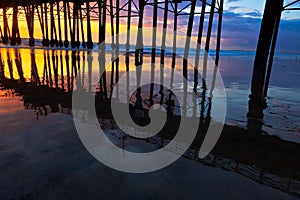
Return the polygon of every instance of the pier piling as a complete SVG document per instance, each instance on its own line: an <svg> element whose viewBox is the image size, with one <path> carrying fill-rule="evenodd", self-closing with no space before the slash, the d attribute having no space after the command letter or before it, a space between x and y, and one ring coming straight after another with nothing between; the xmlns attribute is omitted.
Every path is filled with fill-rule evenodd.
<svg viewBox="0 0 300 200"><path fill-rule="evenodd" d="M122 29L122 20L127 26L128 33L135 25L139 28L136 39L136 64L139 65L143 63L142 57L144 45L144 41L142 28L147 25L144 17L145 7L153 7L153 33L152 51L155 51L158 33L156 33L158 25L162 24L161 60L161 64L164 64L165 50L167 39L167 27L170 22L169 15L173 14L173 52L172 67L175 67L178 32L178 18L182 15L189 16L187 35L191 38L196 14L204 15L199 22L203 24L204 17L207 13L202 8L201 13L194 12L200 1L204 7L208 6L212 7L212 18L216 12L214 12L215 5L218 1L212 0L211 4L206 2L206 0L192 0L191 2L176 0L169 1L147 0L130 0L126 2L118 0L108 0L76 0L51 0L47 1L25 0L19 2L15 1L3 3L1 9L3 10L2 15L2 19L1 36L3 44L11 43L11 45L15 45L21 42L20 31L18 27L18 19L23 17L24 13L28 28L29 46L34 47L36 42L35 33L38 28L40 29L42 37L42 45L46 47L63 47L67 48L71 45L72 48L86 48L91 49L94 47L93 38L94 33L92 31L95 21L98 25L98 44L102 43L105 39L107 34L111 34L114 38L112 44L112 49L119 51L120 43L118 35ZM8 22L11 16L6 11L13 9L12 16L13 19L12 32L10 32ZM130 39L132 36L129 32L125 44L126 50L130 51ZM19 7L23 7L25 12L17 12ZM34 25L36 18L39 22L39 27ZM184 10L189 7L191 7L189 14ZM110 25L111 29L108 31L105 27ZM219 0L218 5L222 4L224 0ZM188 49L189 43L187 40L186 49ZM223 11L220 8L218 15ZM105 19L110 16L109 22ZM187 74L185 67L184 68L184 74ZM211 31L209 25L208 35ZM162 13L162 20L160 17Z"/></svg>
<svg viewBox="0 0 300 200"><path fill-rule="evenodd" d="M17 40L18 24L18 8L17 4L14 4L13 7L13 14L12 29L11 42L11 46L13 46L17 44Z"/></svg>
<svg viewBox="0 0 300 200"><path fill-rule="evenodd" d="M277 37L277 30L276 21L280 16L281 11L282 13L283 4L283 0L275 0L271 1L266 1L266 3L263 17L259 37L254 64L252 78L251 89L251 93L249 103L249 110L248 115L249 117L262 118L263 116L263 110L266 106L264 95L264 88L266 81L266 69L270 51L271 45L273 45L272 51L273 55ZM274 37L273 42L271 41ZM278 26L280 24L277 22Z"/></svg>
<svg viewBox="0 0 300 200"><path fill-rule="evenodd" d="M90 4L89 0L87 0L86 3L87 15L86 13L87 17L87 47L88 49L92 49L93 48L92 33L91 26L90 11L90 7L89 2ZM106 9L106 8L107 7L103 8ZM104 24L103 24L104 26L106 25ZM105 32L104 33L105 35Z"/></svg>
<svg viewBox="0 0 300 200"><path fill-rule="evenodd" d="M8 29L7 13L6 10L7 12L7 8L5 7L3 7L3 28L4 26L3 32L3 36L2 40L3 44L7 44L9 40L8 35L9 30Z"/></svg>

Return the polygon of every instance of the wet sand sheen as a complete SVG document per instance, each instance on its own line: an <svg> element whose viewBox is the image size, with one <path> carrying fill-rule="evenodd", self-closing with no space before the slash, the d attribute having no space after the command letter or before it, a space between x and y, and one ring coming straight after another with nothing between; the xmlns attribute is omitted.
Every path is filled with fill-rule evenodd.
<svg viewBox="0 0 300 200"><path fill-rule="evenodd" d="M266 134L279 136L285 140L299 142L298 124L300 117L297 111L299 109L298 86L299 80L292 76L287 83L282 84L281 79L282 71L276 71L270 90L269 107L266 111L262 128L252 132L245 129L256 128L249 125L246 117L252 59L248 57L223 57L220 68L227 91L228 102L227 122L235 126L226 126L219 142L213 152L215 157L227 162L244 165L252 170L258 170L262 175L262 181L254 177L255 182L246 174L231 169L227 166L210 167L201 163L183 157L170 166L160 171L142 175L120 173L102 165L97 161L86 151L78 137L70 113L71 96L69 92L78 86L76 82L65 79L66 76L72 77L76 69L87 70L80 77L88 77L92 71L92 79L98 79L99 65L97 59L92 60L97 66L90 70L83 56L87 52L74 53L64 51L34 50L35 57L30 57L31 49L19 49L23 64L24 79L28 82L23 87L18 67L14 64L10 68L6 61L18 58L11 48L9 54L4 50L5 77L2 81L8 81L0 97L0 119L2 123L0 127L1 132L0 143L0 180L4 180L1 185L0 192L6 198L28 198L43 199L50 196L54 198L92 198L96 197L109 198L135 198L154 199L171 197L178 198L184 198L187 192L193 198L215 199L234 198L276 198L288 199L293 197L272 188L273 187L299 196L300 167L297 158L300 149L298 144L283 141L276 137L263 136ZM156 149L152 145L131 139L125 141L125 148L135 148ZM275 65L280 66L284 63L289 63L286 73L293 73L298 70L298 64L288 58L279 58ZM36 90L34 81L30 83L34 70L32 63L37 63L38 75L44 83L41 90ZM145 65L143 76L150 77L151 65ZM175 78L174 90L181 90L182 84ZM126 67L124 63L120 62L120 77L125 71ZM118 129L108 129L109 133L118 137ZM107 77L109 91L112 72L108 71ZM130 69L135 71L134 57L131 57ZM193 81L193 69L189 68L188 78ZM149 94L149 89L140 94L146 99ZM62 66L62 72L50 68L57 66ZM88 89L89 81L83 82L82 87ZM69 73L65 60L69 54ZM45 64L50 69L45 79ZM165 57L166 65L170 65L170 58ZM144 56L144 62L148 63L150 56ZM164 73L164 78L170 78L170 74ZM44 116L37 116L36 112L41 112ZM33 110L24 112L24 107ZM161 73L158 63L157 74ZM51 113L60 111L66 114ZM276 179L269 179L270 174ZM39 107L46 103L47 107ZM178 67L182 66L180 59ZM164 191L161 186L167 186ZM266 184L272 187L268 187L261 184ZM8 98L6 94L13 95ZM9 88L16 85L15 89ZM55 98L49 98L55 94ZM286 98L286 95L294 98ZM44 57L45 51L48 56Z"/></svg>
<svg viewBox="0 0 300 200"><path fill-rule="evenodd" d="M91 198L108 198L112 199L119 198L159 199L172 198L184 198L188 194L189 198L216 199L242 198L247 199L294 199L289 195L266 186L261 185L243 176L217 168L207 166L187 159L181 158L169 167L156 172L145 174L128 174L115 171L99 163L86 151L76 133L73 123L72 117L61 114L54 114L35 120L35 115L29 111L19 111L18 113L1 116L1 130L6 130L1 136L1 162L0 185L1 199L17 198L42 199L51 197L51 199L70 198L74 199ZM5 125L12 120L19 121L18 127L13 130Z"/></svg>
<svg viewBox="0 0 300 200"><path fill-rule="evenodd" d="M285 140L291 141L300 142L299 126L300 122L299 108L300 80L298 77L300 64L297 59L297 55L281 54L275 57L274 64L274 68L270 85L269 94L267 101L269 107L265 110L265 118L262 129L269 134L278 136ZM1 50L1 56L4 66L4 74L6 78L13 78L17 80L21 77L18 74L18 68L14 61L19 59L22 65L24 79L29 83L34 69L32 64L36 64L38 77L45 82L51 83L51 80L45 79L45 66L50 67L58 66L57 76L58 74L58 85L62 85L62 81L67 75L75 72L72 68L74 65L80 68L80 72L85 71L82 75L86 80L89 75L88 69L87 52L75 52L63 50L35 49L36 50L19 48L20 49L5 48ZM253 58L254 54L245 52L225 51L221 54L220 66L220 70L227 94L227 102L228 106L227 113L227 123L243 127L247 127L247 116L248 98L251 79ZM151 66L148 63L150 63L150 55L144 57L143 73L145 77L150 77ZM93 59L92 76L92 80L98 80L99 68L98 56ZM119 64L120 76L122 76L126 70L125 58L122 56ZM64 80L63 89L65 91L72 88L72 81ZM53 69L47 74L52 76L52 87L55 87L55 80L54 76L56 72ZM129 66L130 70L135 70L134 57L130 57L130 61ZM191 81L193 80L193 69L189 66L188 76ZM172 62L171 57L165 57L165 65L170 66ZM176 67L181 71L182 65L182 59L178 58ZM156 56L156 70L159 75L159 67L160 57ZM107 52L107 64L109 64L112 54ZM181 85L176 85L177 82L175 78L174 89L180 89ZM110 72L107 76L108 87L110 87ZM203 69L199 68L199 80ZM88 88L89 81L82 83ZM9 60L10 60L12 72L9 71ZM194 55L191 55L189 59L194 60ZM169 78L170 74L165 74L165 78ZM69 63L70 71L66 70ZM68 54L68 63L66 56Z"/></svg>

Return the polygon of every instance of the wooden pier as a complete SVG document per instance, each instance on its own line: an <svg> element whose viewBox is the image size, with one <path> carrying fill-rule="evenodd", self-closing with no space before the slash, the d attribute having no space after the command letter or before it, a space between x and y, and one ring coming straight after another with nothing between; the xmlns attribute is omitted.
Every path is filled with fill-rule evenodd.
<svg viewBox="0 0 300 200"><path fill-rule="evenodd" d="M249 103L249 110L248 115L250 118L254 118L263 119L263 110L267 107L266 100L268 90L269 86L275 52L282 12L285 11L300 10L299 6L295 6L296 3L300 2L300 0L296 0L284 6L284 0L274 0L270 1L266 0L265 8L260 30L259 39L257 45L256 54L254 64L252 77L251 92ZM259 122L255 121L254 124Z"/></svg>
<svg viewBox="0 0 300 200"><path fill-rule="evenodd" d="M35 47L35 32L38 26L42 36L42 45L48 47L66 47L79 48L79 47L91 49L94 47L94 43L102 43L108 34L105 26L111 26L110 35L112 36L120 34L120 22L122 19L123 24L127 24L127 31L131 30L132 26L136 26L139 28L143 28L145 24L144 19L146 9L151 9L153 12L153 27L156 28L162 15L162 23L165 30L163 34L163 42L162 47L165 47L166 33L168 26L168 21L172 20L174 24L172 28L174 32L174 42L176 42L176 34L179 19L187 20L187 36L191 36L194 22L199 21L200 27L196 30L198 33L198 42L201 42L202 36L204 31L202 26L205 22L205 15L209 16L206 44L206 49L209 49L211 37L214 15L219 15L219 24L217 29L218 41L216 48L220 50L221 30L221 26L224 0L169 0L165 1L151 0L131 0L127 1L119 0L44 0L28 0L22 1L10 0L12 1L5 0L0 2L1 24L1 36L3 44L9 44L13 46L21 43L21 37L18 22L22 20L26 21L28 29L29 41L28 46ZM91 21L98 21L98 38L93 38ZM137 41L142 41L143 36L142 32L138 34ZM201 12L196 11L196 6L202 6ZM114 48L120 44L117 38L116 44L113 45ZM185 46L189 47L189 40ZM144 46L141 42L140 47ZM188 14L188 18L184 17ZM11 26L8 25L11 21Z"/></svg>

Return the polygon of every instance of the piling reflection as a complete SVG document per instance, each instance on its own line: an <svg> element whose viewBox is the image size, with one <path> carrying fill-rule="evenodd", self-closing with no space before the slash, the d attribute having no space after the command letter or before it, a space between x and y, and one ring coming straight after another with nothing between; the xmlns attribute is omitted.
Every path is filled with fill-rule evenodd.
<svg viewBox="0 0 300 200"><path fill-rule="evenodd" d="M120 52L99 53L97 60L87 52L44 50L39 54L34 50L30 50L30 60L23 59L23 53L16 49L1 51L0 58L0 78L1 90L12 90L14 94L21 96L26 109L34 110L37 114L37 119L42 115L47 115L53 112L59 112L71 114L72 90L84 90L87 95L91 95L92 91L96 86L96 108L99 118L112 120L110 108L110 101L122 101L122 95L131 100L128 108L133 119L140 125L149 123L149 110L155 103L164 107L170 121L158 135L144 140L146 142L151 143L159 148L168 144L176 132L174 126L180 117L199 118L199 129L193 143L184 156L209 165L215 166L241 174L259 182L298 196L300 186L299 163L295 157L299 151L299 145L282 141L278 138L253 133L262 133L261 125L249 119L248 124L248 130L226 125L220 140L211 154L205 158L200 160L197 154L210 124L214 123L211 115L214 104L213 92L216 79L216 68L212 71L213 77L210 89L207 85L204 77L200 77L198 70L192 68L193 76L193 87L189 88L185 82L179 81L175 74L174 68L182 66L182 59L175 56L165 57L166 51L157 56L157 49L153 46L150 56L140 53L139 58L143 57L138 64L144 68L136 67L136 58L128 53L116 60ZM183 108L178 108L178 102L173 92L175 90L183 90L185 95ZM152 81L159 76L160 84L141 85L141 79L147 77ZM115 88L115 84L125 74L126 81L125 90ZM136 140L136 138L123 134L121 147L126 148L126 140ZM129 93L133 79L139 87L133 94ZM194 91L198 97L190 100L191 104L187 103L189 91ZM163 63L172 66L171 73L166 75ZM112 59L111 70L105 70L105 64L108 59ZM99 85L92 85L92 79L97 79L104 72L99 81ZM180 151L180 144L169 151ZM126 72L135 69L135 77ZM168 87L161 86L166 82L170 83ZM281 151L274 151L277 147ZM96 63L97 69L92 66ZM199 61L199 56L194 58ZM113 89L116 95L112 95Z"/></svg>

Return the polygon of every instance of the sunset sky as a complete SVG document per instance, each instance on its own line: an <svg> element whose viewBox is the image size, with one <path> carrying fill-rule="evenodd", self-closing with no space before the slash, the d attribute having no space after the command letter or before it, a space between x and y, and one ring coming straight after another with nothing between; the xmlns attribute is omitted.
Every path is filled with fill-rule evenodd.
<svg viewBox="0 0 300 200"><path fill-rule="evenodd" d="M234 49L255 50L258 36L265 3L265 0L225 0L223 31L223 48L228 49ZM281 21L278 39L277 51L284 52L300 52L300 42L299 38L300 26L300 11L284 11L282 17L282 21ZM285 5L295 0L285 0ZM300 3L298 2L292 7L300 7Z"/></svg>
<svg viewBox="0 0 300 200"><path fill-rule="evenodd" d="M256 47L264 8L265 0L225 0L223 21L222 40L222 49L233 50L244 50L255 51ZM300 30L300 11L284 11L282 17L278 39L277 51L282 52L296 52L300 53L300 49L299 47L300 43L298 37ZM186 33L188 17L187 15L178 17L178 32L179 36L178 39L179 43L184 43L183 37ZM146 5L144 17L144 26L147 27L152 26L153 18L153 7ZM19 25L21 32L21 36L24 38L28 38L28 31L25 21L20 20ZM93 38L94 42L98 42L98 22L93 20L92 25ZM36 20L35 31L35 38L37 39L41 38L41 32L39 23ZM195 16L193 34L196 37L199 24L199 16ZM169 31L173 29L173 15L169 12L168 27ZM212 44L215 44L217 15L215 15ZM161 27L163 19L163 10L159 10L158 17L159 22L157 26ZM121 26L120 28L121 32L126 30L126 18L121 18ZM132 18L132 29L136 28L137 22L137 18ZM107 34L109 34L110 28L109 17L107 17L108 22L107 27ZM201 10L201 4L198 0L196 10ZM285 0L285 5L293 1L295 0ZM300 3L298 2L292 7L300 7ZM121 0L121 5L123 5L126 0ZM187 13L189 12L189 8L183 11ZM169 37L167 43L173 41ZM208 16L207 14L206 22L207 24ZM179 6L183 7L184 3ZM203 28L207 28L206 24ZM206 10L209 11L209 6ZM86 28L86 23L83 24ZM205 40L205 33L203 40ZM172 45L170 43L166 45Z"/></svg>

